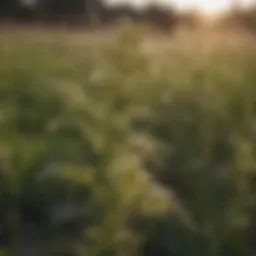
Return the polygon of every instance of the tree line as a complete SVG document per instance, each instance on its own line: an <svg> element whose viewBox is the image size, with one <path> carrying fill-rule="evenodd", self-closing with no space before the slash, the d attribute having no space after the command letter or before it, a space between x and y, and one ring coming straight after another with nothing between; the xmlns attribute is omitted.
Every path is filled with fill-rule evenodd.
<svg viewBox="0 0 256 256"><path fill-rule="evenodd" d="M155 4L150 5L142 11L138 10L130 5L123 5L111 7L99 0L76 0L72 1L64 0L38 0L34 1L8 0L3 0L0 4L0 18L12 18L17 21L22 22L34 22L38 21L51 22L55 24L59 22L64 22L70 25L81 25L86 26L98 24L100 27L113 24L123 19L127 19L135 22L148 23L162 29L166 29L169 30L174 27L177 21L177 13L171 8L165 8Z"/></svg>

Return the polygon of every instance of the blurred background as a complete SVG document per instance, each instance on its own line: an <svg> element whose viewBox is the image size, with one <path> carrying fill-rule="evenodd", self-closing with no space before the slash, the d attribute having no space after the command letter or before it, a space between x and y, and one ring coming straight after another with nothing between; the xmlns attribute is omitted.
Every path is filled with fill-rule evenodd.
<svg viewBox="0 0 256 256"><path fill-rule="evenodd" d="M236 0L125 1L81 0L0 0L0 256L7 256L230 256L252 256L256 254L256 10L256 1Z"/></svg>

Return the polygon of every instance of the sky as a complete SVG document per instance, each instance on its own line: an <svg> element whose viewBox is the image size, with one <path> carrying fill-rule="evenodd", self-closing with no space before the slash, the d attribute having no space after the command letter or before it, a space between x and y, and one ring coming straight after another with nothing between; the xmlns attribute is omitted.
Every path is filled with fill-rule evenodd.
<svg viewBox="0 0 256 256"><path fill-rule="evenodd" d="M150 2L167 4L173 5L179 9L180 10L184 10L194 8L200 9L202 11L206 13L215 13L221 11L226 10L229 8L230 4L234 2L234 0L111 0L107 0L107 2L114 3L119 3L126 2L134 4L138 6L142 6ZM256 3L256 0L235 0L237 2L241 3L242 5L246 5L254 3Z"/></svg>

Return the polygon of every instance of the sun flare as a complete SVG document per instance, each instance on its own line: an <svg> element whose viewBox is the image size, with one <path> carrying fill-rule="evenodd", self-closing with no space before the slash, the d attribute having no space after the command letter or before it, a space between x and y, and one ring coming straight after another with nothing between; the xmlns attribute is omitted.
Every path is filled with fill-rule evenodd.
<svg viewBox="0 0 256 256"><path fill-rule="evenodd" d="M166 5L171 5L178 9L179 10L183 11L184 10L194 9L202 11L204 13L209 14L213 14L225 11L229 9L232 4L237 3L241 4L242 5L246 5L251 4L255 2L255 0L106 0L107 2L112 4L121 3L129 3L134 5L138 7L142 7L150 3L158 3Z"/></svg>

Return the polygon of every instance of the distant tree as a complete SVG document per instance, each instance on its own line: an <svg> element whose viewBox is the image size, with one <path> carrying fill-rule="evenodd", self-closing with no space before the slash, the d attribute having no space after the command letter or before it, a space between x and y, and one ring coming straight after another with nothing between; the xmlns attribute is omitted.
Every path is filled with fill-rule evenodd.
<svg viewBox="0 0 256 256"><path fill-rule="evenodd" d="M0 3L0 17L3 16L9 16L13 13L19 2L19 0L1 0Z"/></svg>
<svg viewBox="0 0 256 256"><path fill-rule="evenodd" d="M75 0L71 1L67 0L40 0L40 7L43 13L49 18L55 20L62 18L62 19L65 18L66 19L76 15L83 15L85 11L86 5L86 1L82 0Z"/></svg>
<svg viewBox="0 0 256 256"><path fill-rule="evenodd" d="M176 26L177 18L176 14L174 10L170 8L167 9L158 5L154 4L149 4L144 11L144 17L146 21L147 22L152 26L163 31L170 31Z"/></svg>

